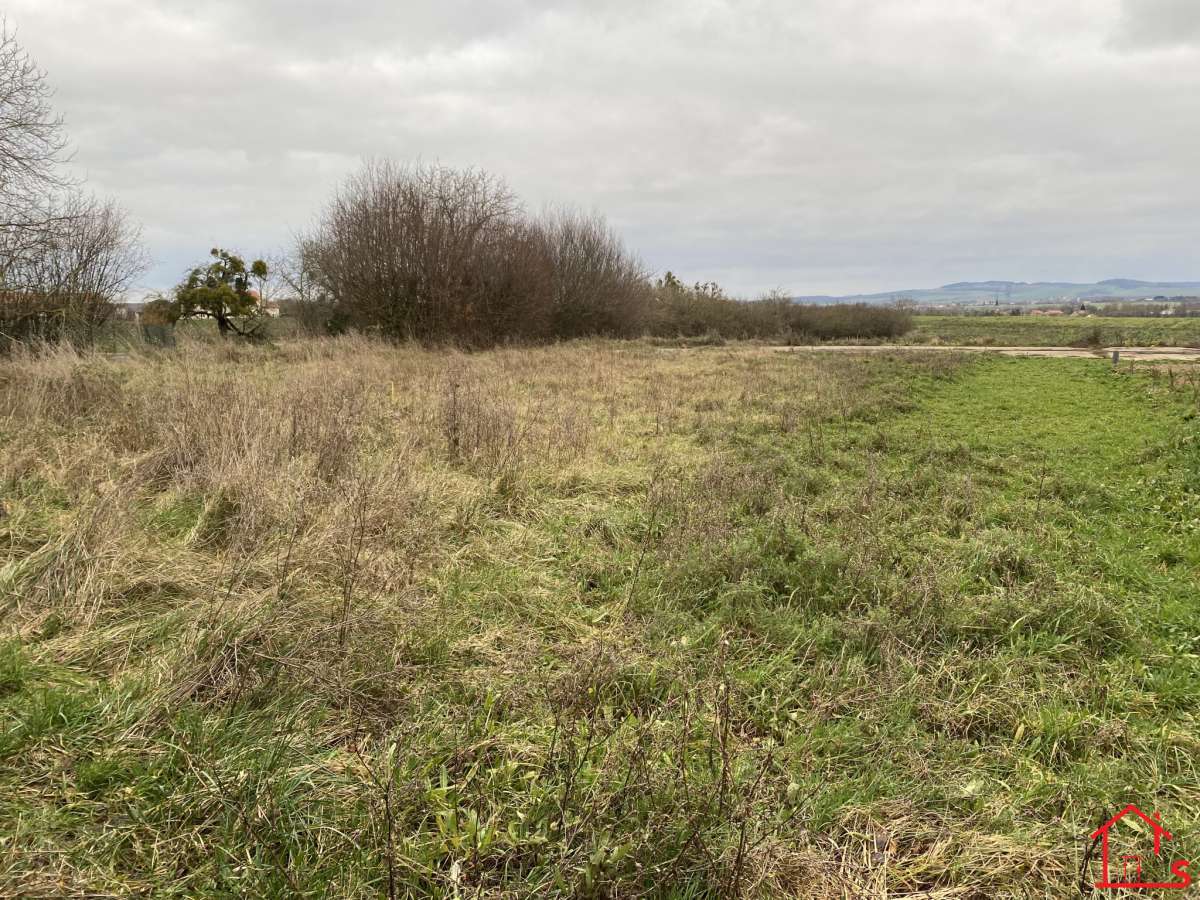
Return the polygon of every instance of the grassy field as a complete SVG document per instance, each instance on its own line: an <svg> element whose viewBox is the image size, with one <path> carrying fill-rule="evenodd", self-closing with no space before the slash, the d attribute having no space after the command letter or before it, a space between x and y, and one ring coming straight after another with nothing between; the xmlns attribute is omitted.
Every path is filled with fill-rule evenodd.
<svg viewBox="0 0 1200 900"><path fill-rule="evenodd" d="M915 328L902 339L904 343L929 344L1017 346L1182 346L1200 347L1200 318L1071 317L999 316L947 316L919 315L914 317Z"/></svg>
<svg viewBox="0 0 1200 900"><path fill-rule="evenodd" d="M1074 896L1089 831L1129 801L1163 812L1170 859L1200 857L1200 614L1200 372L1150 367L1113 372L1103 361L989 358L936 354L817 355L724 346L683 351L598 342L464 355L342 339L259 347L184 344L175 352L110 358L62 353L0 361L0 896L646 897Z"/></svg>

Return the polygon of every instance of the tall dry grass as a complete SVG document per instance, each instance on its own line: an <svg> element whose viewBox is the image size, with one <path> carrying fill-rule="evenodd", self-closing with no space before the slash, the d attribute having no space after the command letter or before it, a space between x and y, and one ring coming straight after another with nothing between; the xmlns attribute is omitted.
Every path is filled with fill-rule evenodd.
<svg viewBox="0 0 1200 900"><path fill-rule="evenodd" d="M894 806L886 829L875 810L849 809L838 821L838 840L805 832L807 791L778 759L780 725L739 668L758 651L734 618L697 647L668 637L714 603L713 590L777 555L769 546L758 561L744 543L747 520L782 533L819 516L863 516L869 497L843 509L827 499L780 490L781 457L746 463L736 441L764 433L808 448L812 462L837 458L828 433L909 405L894 368L942 378L959 363L945 357L886 362L713 348L686 352L602 342L466 354L345 337L268 347L184 342L176 351L104 357L58 346L0 361L0 481L8 498L0 548L0 601L8 631L36 651L38 664L94 681L124 699L105 711L119 752L191 773L138 808L147 828L128 840L104 823L63 838L57 855L17 854L38 835L15 838L0 874L10 884L98 891L153 890L183 869L208 872L212 832L253 854L253 890L371 896L457 890L636 896L668 882L726 896L865 894L913 883L945 884L954 867L1057 865L1029 844L975 842ZM864 541L857 564L868 578L889 551ZM37 803L79 803L73 788L56 795L35 776ZM811 590L788 599L818 608L822 560L814 558ZM905 837L886 866L878 861L883 832ZM53 752L26 763L35 774L60 763ZM170 833L170 852L132 851ZM845 678L833 662L812 677ZM99 860L133 858L134 872ZM853 698L827 696L831 709Z"/></svg>

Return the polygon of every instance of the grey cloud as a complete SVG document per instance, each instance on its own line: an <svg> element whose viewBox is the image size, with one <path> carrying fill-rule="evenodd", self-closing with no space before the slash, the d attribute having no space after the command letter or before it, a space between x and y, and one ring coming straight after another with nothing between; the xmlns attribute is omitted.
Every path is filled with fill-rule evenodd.
<svg viewBox="0 0 1200 900"><path fill-rule="evenodd" d="M1193 0L1123 0L1121 17L1114 34L1113 42L1116 47L1128 49L1173 48L1193 46L1200 47L1200 5Z"/></svg>
<svg viewBox="0 0 1200 900"><path fill-rule="evenodd" d="M195 4L122 0L19 0L9 15L52 78L78 148L77 164L100 190L116 195L144 222L158 264L148 283L160 287L215 242L258 252L281 246L314 215L335 183L368 155L481 166L502 175L532 206L570 201L605 212L652 266L750 293L774 287L809 293L883 289L982 277L1096 280L1108 276L1191 279L1200 189L1191 172L1200 144L1194 97L1200 96L1200 60L1187 53L1163 67L1114 48L1111 35L1128 26L1130 5L1082 0L893 3L886 0L596 2L356 3L337 9L309 0Z"/></svg>

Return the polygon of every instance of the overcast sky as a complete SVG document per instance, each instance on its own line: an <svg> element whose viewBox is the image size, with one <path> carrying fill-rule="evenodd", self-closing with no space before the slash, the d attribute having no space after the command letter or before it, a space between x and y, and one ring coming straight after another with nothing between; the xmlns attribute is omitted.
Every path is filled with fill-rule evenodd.
<svg viewBox="0 0 1200 900"><path fill-rule="evenodd" d="M166 287L215 243L255 255L276 251L313 218L336 183L368 155L481 167L504 177L534 211L549 203L571 203L603 212L654 271L671 269L689 281L713 279L747 296L774 287L801 294L904 289L962 280L1200 279L1200 0L765 0L758 2L615 0L440 2L276 0L9 0L5 12L19 39L49 73L76 150L75 165L97 192L118 198L141 223L155 264L145 286Z"/></svg>

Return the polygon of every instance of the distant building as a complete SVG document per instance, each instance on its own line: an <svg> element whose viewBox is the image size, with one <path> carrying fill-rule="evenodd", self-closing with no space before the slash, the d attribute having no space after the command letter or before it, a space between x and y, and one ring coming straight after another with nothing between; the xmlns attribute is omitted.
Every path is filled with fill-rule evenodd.
<svg viewBox="0 0 1200 900"><path fill-rule="evenodd" d="M138 321L145 305L144 303L135 302L117 303L113 315L114 319L122 321Z"/></svg>

